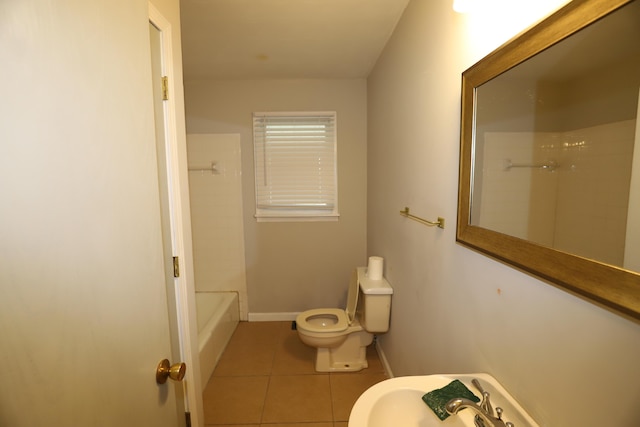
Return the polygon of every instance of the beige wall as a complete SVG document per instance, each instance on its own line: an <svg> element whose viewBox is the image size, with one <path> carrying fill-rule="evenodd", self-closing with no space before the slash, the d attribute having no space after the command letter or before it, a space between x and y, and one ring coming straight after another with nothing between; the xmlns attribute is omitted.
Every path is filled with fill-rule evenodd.
<svg viewBox="0 0 640 427"><path fill-rule="evenodd" d="M290 313L323 306L336 307L345 303L348 280L351 269L366 264L366 85L364 80L272 80L256 81L239 80L235 81L202 81L188 82L185 86L188 133L237 133L241 135L245 245L249 310L250 316L262 313ZM335 222L257 223L254 217L255 207L252 132L252 112L257 111L293 111L297 110L337 111L339 202L340 220Z"/></svg>
<svg viewBox="0 0 640 427"><path fill-rule="evenodd" d="M395 375L483 371L494 375L530 412L542 426L563 426L638 425L640 421L640 390L635 379L640 378L640 325L632 321L455 243L458 170L460 100L460 73L481 58L478 40L483 32L473 32L474 18L453 14L449 2L412 0L368 81L368 253L385 256L387 277L394 289L390 332L380 338L380 342ZM431 218L442 215L448 221L446 230L429 228L401 217L397 211L408 205L415 214ZM502 28L501 22L514 22L511 16L500 21L486 22L486 31ZM512 35L507 33L484 48L484 55ZM529 25L529 21L521 24L513 33Z"/></svg>

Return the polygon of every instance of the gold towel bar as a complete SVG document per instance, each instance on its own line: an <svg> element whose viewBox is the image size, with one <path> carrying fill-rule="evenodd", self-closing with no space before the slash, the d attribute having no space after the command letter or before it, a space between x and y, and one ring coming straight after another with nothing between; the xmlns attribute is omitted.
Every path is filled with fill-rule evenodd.
<svg viewBox="0 0 640 427"><path fill-rule="evenodd" d="M430 226L437 226L442 229L444 229L445 225L445 219L441 217L438 217L436 222L429 221L411 214L409 212L409 208L405 206L405 209L400 211L401 215L414 220L423 224Z"/></svg>

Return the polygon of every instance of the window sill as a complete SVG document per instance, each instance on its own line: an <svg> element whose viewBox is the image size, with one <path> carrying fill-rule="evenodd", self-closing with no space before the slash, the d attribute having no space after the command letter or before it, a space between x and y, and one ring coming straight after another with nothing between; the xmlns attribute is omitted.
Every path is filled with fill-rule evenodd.
<svg viewBox="0 0 640 427"><path fill-rule="evenodd" d="M258 222L334 222L339 220L340 216L339 214L323 215L312 216L288 215L266 215L262 214L260 215L256 214L254 216Z"/></svg>

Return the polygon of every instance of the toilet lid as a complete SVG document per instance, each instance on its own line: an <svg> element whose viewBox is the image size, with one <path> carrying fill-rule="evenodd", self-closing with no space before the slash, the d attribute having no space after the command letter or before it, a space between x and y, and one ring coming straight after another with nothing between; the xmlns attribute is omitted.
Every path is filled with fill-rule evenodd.
<svg viewBox="0 0 640 427"><path fill-rule="evenodd" d="M359 287L357 270L354 270L352 273L348 289L347 304L345 311L347 315L349 325L351 325L355 319L358 297L359 291Z"/></svg>

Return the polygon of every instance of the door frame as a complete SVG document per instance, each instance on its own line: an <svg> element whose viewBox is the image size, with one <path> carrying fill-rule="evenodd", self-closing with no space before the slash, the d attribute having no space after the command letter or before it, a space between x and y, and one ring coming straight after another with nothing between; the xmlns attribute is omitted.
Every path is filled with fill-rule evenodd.
<svg viewBox="0 0 640 427"><path fill-rule="evenodd" d="M180 356L181 360L188 365L184 381L185 395L185 410L190 412L191 427L204 427L204 415L200 374L199 353L195 299L195 291L188 183L186 139L186 133L184 129L184 109L179 109L178 103L183 100L181 81L177 77L176 68L181 69L181 64L174 59L173 49L174 37L171 24L150 1L149 5L149 21L160 30L162 39L161 48L163 74L167 77L169 99L164 102L165 114L165 130L168 186L171 221L173 234L172 239L173 255L178 257L180 273L175 280L175 295L167 295L168 298L176 298L177 318L169 320L176 323L179 334ZM178 111L182 112L182 117L178 117Z"/></svg>

